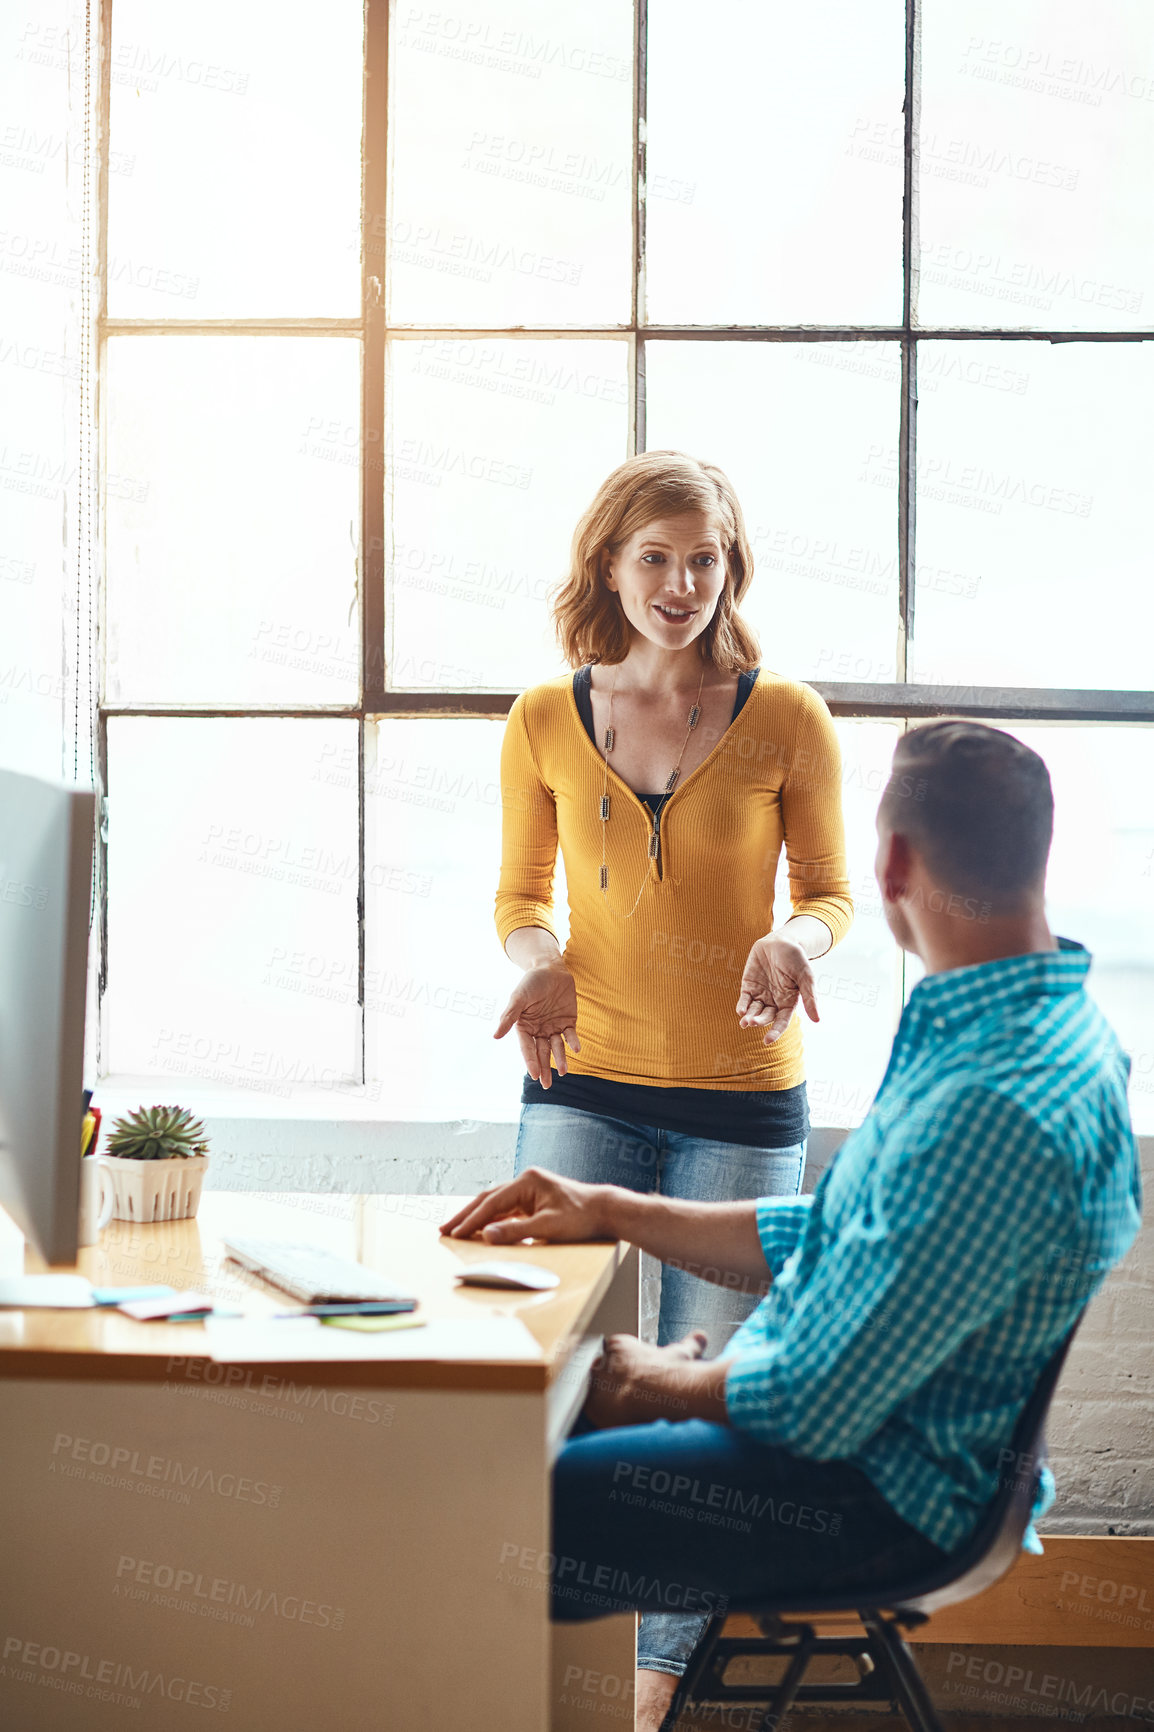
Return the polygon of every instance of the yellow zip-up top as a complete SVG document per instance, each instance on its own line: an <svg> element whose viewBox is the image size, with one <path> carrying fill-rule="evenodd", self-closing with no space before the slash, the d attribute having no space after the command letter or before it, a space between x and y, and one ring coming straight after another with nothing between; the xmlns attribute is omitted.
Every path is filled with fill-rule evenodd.
<svg viewBox="0 0 1154 1732"><path fill-rule="evenodd" d="M568 888L570 934L563 957L576 982L581 1053L568 1056L569 1071L628 1083L727 1090L781 1090L804 1081L798 1014L778 1042L766 1047L763 1028L740 1029L735 1011L744 964L753 943L772 929L774 885L781 848L786 847L792 912L821 918L839 942L853 920L841 812L841 756L829 710L813 689L762 669L746 702L709 756L676 787L661 811L659 859L648 859L652 815L624 781L609 769L610 819L602 825L603 758L582 726L569 675L531 688L512 705L502 747L503 852L495 920L502 945L514 929L535 925L553 933L553 892L559 844ZM604 828L610 881L607 894L599 889ZM632 918L625 918L643 882L644 890Z"/></svg>

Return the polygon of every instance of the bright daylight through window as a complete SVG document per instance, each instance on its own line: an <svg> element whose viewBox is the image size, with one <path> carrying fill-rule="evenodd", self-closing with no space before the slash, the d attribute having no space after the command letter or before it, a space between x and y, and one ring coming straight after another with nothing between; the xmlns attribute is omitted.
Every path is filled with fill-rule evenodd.
<svg viewBox="0 0 1154 1732"><path fill-rule="evenodd" d="M431 1120L515 1118L521 1057L491 1034L513 977L492 929L500 830L498 748L512 696L563 671L547 610L577 520L605 475L634 450L676 447L725 468L743 502L757 568L746 608L768 668L818 685L838 723L855 925L815 969L822 1021L805 1032L813 1123L856 1124L876 1090L912 968L902 969L873 885L874 814L899 732L941 711L992 719L1037 747L1051 767L1058 809L1050 884L1053 925L1096 953L1090 985L1132 1056L1135 1127L1154 1131L1154 748L1146 497L1154 460L1150 162L1154 100L1116 69L1146 64L1150 22L1144 1L929 0L912 29L904 0L824 0L818 9L715 0L706 34L690 0L462 1L452 11L411 0L326 0L321 33L294 0L208 0L165 19L166 64L150 0L111 0L99 335L103 557L98 762L107 787L100 1060L110 1082L180 1078L183 1097L218 1110Z"/></svg>

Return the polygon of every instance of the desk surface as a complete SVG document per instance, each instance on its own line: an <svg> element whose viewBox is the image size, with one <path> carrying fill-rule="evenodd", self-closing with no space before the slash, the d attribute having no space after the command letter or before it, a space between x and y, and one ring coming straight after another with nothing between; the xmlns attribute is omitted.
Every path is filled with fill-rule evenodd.
<svg viewBox="0 0 1154 1732"><path fill-rule="evenodd" d="M178 1289L197 1289L257 1316L294 1308L294 1301L224 1258L219 1239L227 1232L309 1241L365 1263L419 1298L418 1315L429 1319L498 1313L519 1317L539 1344L540 1359L455 1362L413 1358L331 1362L302 1359L312 1383L420 1387L544 1389L562 1369L612 1279L625 1247L607 1243L500 1248L440 1238L439 1226L465 1199L437 1196L206 1192L196 1220L150 1225L116 1221L102 1232L99 1245L81 1251L77 1268L97 1286L166 1283ZM0 1311L0 1376L162 1381L171 1374L171 1358L205 1358L205 1333L201 1324L138 1323L113 1310L50 1310ZM463 1263L494 1257L530 1260L557 1271L562 1284L547 1294L458 1288L452 1278ZM40 1273L47 1267L29 1247L25 1272Z"/></svg>

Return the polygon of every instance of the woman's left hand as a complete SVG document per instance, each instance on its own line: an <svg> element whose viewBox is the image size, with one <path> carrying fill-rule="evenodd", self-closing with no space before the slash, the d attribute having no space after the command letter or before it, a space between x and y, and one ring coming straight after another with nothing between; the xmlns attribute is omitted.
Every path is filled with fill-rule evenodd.
<svg viewBox="0 0 1154 1732"><path fill-rule="evenodd" d="M756 941L751 949L743 972L740 995L735 1008L742 1028L768 1024L763 1044L773 1044L785 1032L800 998L811 1020L820 1021L814 993L814 979L808 957L800 945L779 934L771 934Z"/></svg>

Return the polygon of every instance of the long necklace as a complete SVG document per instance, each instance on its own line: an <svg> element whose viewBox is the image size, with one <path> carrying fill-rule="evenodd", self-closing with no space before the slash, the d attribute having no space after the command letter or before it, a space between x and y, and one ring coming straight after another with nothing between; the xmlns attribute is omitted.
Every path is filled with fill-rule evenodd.
<svg viewBox="0 0 1154 1732"><path fill-rule="evenodd" d="M602 856L599 885L601 891L607 898L609 887L609 870L607 860L607 827L610 819L611 801L609 790L609 754L614 748L613 705L617 676L616 666L609 694L609 707L603 743L603 788L600 801L600 816L602 828ZM659 829L661 814L678 781L685 752L691 735L698 723L705 668L704 658L697 695L688 715L686 732L676 764L666 782L662 797L654 810L648 845L648 859L653 860L658 857L660 844ZM630 919L636 911L649 878L648 867L629 913L621 918Z"/></svg>

